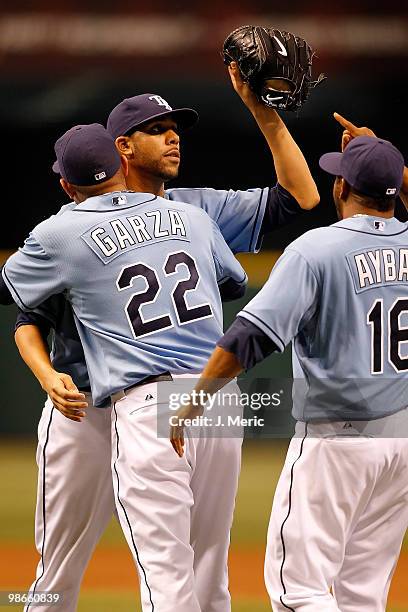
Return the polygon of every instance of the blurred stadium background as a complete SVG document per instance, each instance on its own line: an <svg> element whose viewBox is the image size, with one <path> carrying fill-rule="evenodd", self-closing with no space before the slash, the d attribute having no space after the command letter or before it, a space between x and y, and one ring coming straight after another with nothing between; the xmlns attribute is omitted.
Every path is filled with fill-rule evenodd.
<svg viewBox="0 0 408 612"><path fill-rule="evenodd" d="M316 50L315 72L325 72L330 78L316 91L300 114L284 117L310 164L321 191L321 205L287 229L276 231L265 240L262 255L241 257L250 277L249 299L266 278L277 256L288 242L307 229L335 221L330 182L317 166L319 154L339 147L340 130L330 115L336 110L359 124L366 124L398 146L407 157L408 6L405 0L341 0L335 4L318 0L294 0L290 3L273 3L262 0L151 1L144 4L128 0L38 0L34 2L5 0L0 7L0 125L3 153L0 261L19 246L30 229L65 202L52 170L54 140L74 123L104 122L108 113L122 98L147 91L160 94L174 106L192 106L200 112L200 124L183 138L183 163L177 185L240 188L271 185L274 181L268 150L253 121L231 87L219 53L224 38L232 29L248 22L288 29L305 37ZM14 308L0 308L0 501L0 590L25 589L32 579L37 559L32 538L36 480L35 457L35 433L44 395L19 358L13 343ZM261 612L269 609L262 577L263 552L272 495L288 440L246 441L243 468L231 549L231 586L235 612ZM113 523L100 545L85 579L79 611L138 611L135 572L119 529ZM391 592L389 611L408 612L408 551L403 551ZM290 375L290 355L270 359L257 374L268 376ZM399 204L396 216L406 220L406 212ZM230 321L238 305L226 311L226 321Z"/></svg>

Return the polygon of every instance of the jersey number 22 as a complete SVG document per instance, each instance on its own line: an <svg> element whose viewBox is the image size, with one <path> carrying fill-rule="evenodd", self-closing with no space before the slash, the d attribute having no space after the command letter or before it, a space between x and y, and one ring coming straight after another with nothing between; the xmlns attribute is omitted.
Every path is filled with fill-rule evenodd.
<svg viewBox="0 0 408 612"><path fill-rule="evenodd" d="M146 320L141 313L142 304L154 303L158 297L161 287L159 279L154 269L143 263L139 262L124 268L121 272L116 283L119 291L129 289L136 277L143 277L146 281L146 287L145 291L133 294L125 308L128 320L135 338L139 338L174 326L169 314ZM177 272L178 266L184 264L189 272L189 277L178 282L172 292L172 298L179 326L197 320L213 316L210 304L204 304L193 307L188 307L185 298L185 292L195 290L200 280L194 259L184 251L168 254L163 267L164 275L169 276Z"/></svg>

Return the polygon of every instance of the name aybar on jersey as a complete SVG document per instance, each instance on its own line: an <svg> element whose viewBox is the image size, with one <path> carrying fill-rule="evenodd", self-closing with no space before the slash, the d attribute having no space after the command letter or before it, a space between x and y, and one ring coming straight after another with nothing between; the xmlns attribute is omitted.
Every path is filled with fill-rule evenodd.
<svg viewBox="0 0 408 612"><path fill-rule="evenodd" d="M356 268L358 281L358 289L362 290L369 287L388 283L403 282L408 282L408 248L384 248L370 250L358 253L354 253L352 257Z"/></svg>
<svg viewBox="0 0 408 612"><path fill-rule="evenodd" d="M166 210L150 210L139 215L123 216L108 221L104 221L87 232L82 237L93 250L105 260L115 256L126 250L134 248L156 240L163 240L176 238L188 240L188 222L182 211L168 209Z"/></svg>

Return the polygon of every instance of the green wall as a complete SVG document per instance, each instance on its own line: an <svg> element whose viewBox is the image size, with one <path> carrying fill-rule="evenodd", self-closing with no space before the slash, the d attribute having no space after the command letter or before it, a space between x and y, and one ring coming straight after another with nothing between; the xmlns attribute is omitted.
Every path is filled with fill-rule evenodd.
<svg viewBox="0 0 408 612"><path fill-rule="evenodd" d="M34 432L38 422L45 399L45 395L38 383L20 357L14 341L14 324L16 316L16 310L14 306L2 307L0 309L0 383L1 389L0 412L0 433L22 434Z"/></svg>

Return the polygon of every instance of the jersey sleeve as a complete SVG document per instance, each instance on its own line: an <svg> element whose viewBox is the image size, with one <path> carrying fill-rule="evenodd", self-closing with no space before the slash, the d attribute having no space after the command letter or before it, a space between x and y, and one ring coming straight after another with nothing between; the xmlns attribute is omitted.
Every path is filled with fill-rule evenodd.
<svg viewBox="0 0 408 612"><path fill-rule="evenodd" d="M217 281L219 285L232 281L237 285L245 287L248 280L247 276L241 265L235 257L225 241L217 225L211 221L213 232L213 254L217 277Z"/></svg>
<svg viewBox="0 0 408 612"><path fill-rule="evenodd" d="M25 241L24 246L9 258L3 268L2 273L3 278L14 300L22 311L34 309L52 295L61 292L65 289L64 282L64 275L58 264L57 258L50 256L32 232Z"/></svg>
<svg viewBox="0 0 408 612"><path fill-rule="evenodd" d="M15 332L18 328L29 325L36 326L39 330L43 338L46 340L52 328L50 321L44 316L36 311L23 312L20 308L18 312L15 325Z"/></svg>
<svg viewBox="0 0 408 612"><path fill-rule="evenodd" d="M316 276L309 263L298 252L288 248L277 262L267 282L257 295L248 303L238 316L246 319L262 330L277 346L282 353L286 346L302 329L310 320L316 312L318 304L319 288Z"/></svg>
<svg viewBox="0 0 408 612"><path fill-rule="evenodd" d="M272 353L280 350L275 342L260 329L248 320L238 316L233 322L222 338L216 344L228 352L234 354L244 370L249 370Z"/></svg>
<svg viewBox="0 0 408 612"><path fill-rule="evenodd" d="M9 289L4 280L2 274L0 276L0 304L3 305L10 305L14 303L14 301ZM0 271L2 272L2 268Z"/></svg>
<svg viewBox="0 0 408 612"><path fill-rule="evenodd" d="M188 189L184 188L167 190L166 195L169 199L191 204L203 209L218 226L227 244L234 253L243 252L257 252L260 247L261 229L269 196L270 189L266 187L246 190L219 190L207 188Z"/></svg>
<svg viewBox="0 0 408 612"><path fill-rule="evenodd" d="M259 245L257 243L257 248L261 246L263 234L273 231L290 223L305 212L300 206L296 199L285 189L278 183L274 187L269 189L269 194L261 229L260 235L258 239Z"/></svg>
<svg viewBox="0 0 408 612"><path fill-rule="evenodd" d="M41 331L43 336L47 337L51 330L56 328L58 323L61 319L65 302L65 298L62 293L58 295L53 295L34 309L27 312L25 312L20 309L18 311L15 327L16 328L26 325L36 325Z"/></svg>

